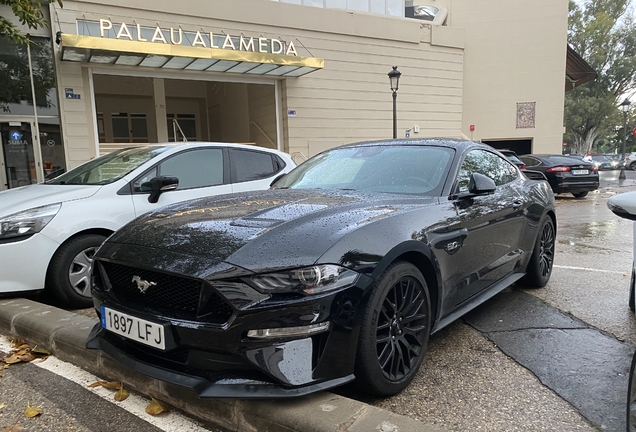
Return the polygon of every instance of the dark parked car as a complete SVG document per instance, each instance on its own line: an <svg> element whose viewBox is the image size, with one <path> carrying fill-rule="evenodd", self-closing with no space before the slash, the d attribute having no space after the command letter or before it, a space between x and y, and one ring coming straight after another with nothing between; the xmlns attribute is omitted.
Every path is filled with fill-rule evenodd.
<svg viewBox="0 0 636 432"><path fill-rule="evenodd" d="M550 278L554 256L556 223L553 194L546 182L529 180L490 147L469 141L439 139L368 142L331 149L305 162L266 191L232 194L168 206L133 221L108 239L93 258L93 300L101 321L92 331L86 347L100 349L120 363L146 375L193 389L200 397L291 397L310 393L354 381L366 392L387 396L403 390L413 379L427 350L428 337L515 282L534 287L544 286Z"/></svg>
<svg viewBox="0 0 636 432"><path fill-rule="evenodd" d="M571 193L575 197L580 198L584 197L591 191L597 190L599 186L599 179L598 170L593 164L571 156L543 154L534 154L530 155L523 155L519 157L526 165L528 170L540 171L545 175L554 193Z"/></svg>

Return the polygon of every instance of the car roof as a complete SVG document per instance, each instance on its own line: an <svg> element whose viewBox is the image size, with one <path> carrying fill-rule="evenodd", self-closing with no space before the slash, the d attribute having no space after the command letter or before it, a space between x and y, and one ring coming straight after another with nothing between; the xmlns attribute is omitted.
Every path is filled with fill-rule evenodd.
<svg viewBox="0 0 636 432"><path fill-rule="evenodd" d="M532 157L543 158L558 157L564 157L568 158L577 159L578 161L578 158L574 156L558 154L526 154L520 156L525 157L527 156Z"/></svg>
<svg viewBox="0 0 636 432"><path fill-rule="evenodd" d="M415 138L405 139L399 138L397 139L392 139L368 141L347 144L341 147L379 146L391 146L410 145L447 147L462 151L469 148L477 147L489 150L497 150L492 147L474 141L452 138Z"/></svg>
<svg viewBox="0 0 636 432"><path fill-rule="evenodd" d="M196 148L205 147L226 147L244 149L251 149L273 153L278 154L287 154L278 150L249 144L228 143L220 142L215 142L192 141L188 142L151 143L145 143L137 145L132 145L125 148L140 148L144 147L163 148L167 148L175 151L184 147Z"/></svg>

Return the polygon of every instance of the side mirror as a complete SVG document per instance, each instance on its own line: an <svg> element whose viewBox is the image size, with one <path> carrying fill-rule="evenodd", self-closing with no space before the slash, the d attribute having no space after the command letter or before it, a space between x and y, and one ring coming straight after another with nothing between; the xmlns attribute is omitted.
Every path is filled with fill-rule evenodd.
<svg viewBox="0 0 636 432"><path fill-rule="evenodd" d="M177 189L179 183L179 179L177 177L159 176L151 179L148 183L150 187L151 192L148 198L148 203L157 203L160 195L164 192Z"/></svg>
<svg viewBox="0 0 636 432"><path fill-rule="evenodd" d="M543 173L539 171L529 170L521 170L522 172L528 179L533 180L542 180L547 181L547 179Z"/></svg>
<svg viewBox="0 0 636 432"><path fill-rule="evenodd" d="M496 184L491 178L479 173L472 173L468 186L468 193L475 195L481 195L493 193L496 189Z"/></svg>
<svg viewBox="0 0 636 432"><path fill-rule="evenodd" d="M636 220L636 191L632 191L615 195L609 198L607 205L610 210L615 214L620 217L631 220Z"/></svg>

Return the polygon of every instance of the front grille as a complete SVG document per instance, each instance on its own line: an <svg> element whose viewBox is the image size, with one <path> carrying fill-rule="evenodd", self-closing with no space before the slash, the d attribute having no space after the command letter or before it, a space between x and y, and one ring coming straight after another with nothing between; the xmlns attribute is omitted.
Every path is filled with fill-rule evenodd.
<svg viewBox="0 0 636 432"><path fill-rule="evenodd" d="M136 268L114 263L99 262L110 283L110 293L123 305L130 308L149 313L156 313L172 318L188 320L196 320L199 314L199 304L202 290L205 290L205 303L202 307L206 313L205 321L216 324L224 324L229 320L233 312L231 308L218 293L202 281L155 271ZM140 291L136 282L132 282L134 276L138 276L141 280L155 283L144 292Z"/></svg>

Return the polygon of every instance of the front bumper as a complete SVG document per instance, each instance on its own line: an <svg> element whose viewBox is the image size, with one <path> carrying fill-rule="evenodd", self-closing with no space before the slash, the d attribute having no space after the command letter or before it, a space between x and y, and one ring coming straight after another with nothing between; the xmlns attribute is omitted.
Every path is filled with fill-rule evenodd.
<svg viewBox="0 0 636 432"><path fill-rule="evenodd" d="M201 397L281 398L299 396L334 387L352 381L363 307L373 282L372 278L361 274L355 284L337 291L312 296L292 295L265 296L241 281L236 275L247 271L203 258L188 256L188 276L171 268L142 269L138 267L123 269L139 249L128 244L125 259L117 262L97 259L94 268L100 274L94 277L93 302L101 319L101 305L124 314L165 326L166 350L159 350L95 326L87 343L87 348L99 349L125 366L154 378L192 389ZM253 330L305 327L324 322L330 322L329 329L320 333L271 338L247 337L248 331ZM130 282L132 273L141 275L142 279L156 281L157 285L142 293ZM191 296L183 285L194 284L193 310L186 312L182 299ZM162 250L162 263L178 263L178 255ZM169 297L164 297L157 288L162 285L167 287ZM223 280L216 280L210 273L223 275ZM107 243L100 254L109 250ZM120 292L122 286L131 291Z"/></svg>
<svg viewBox="0 0 636 432"><path fill-rule="evenodd" d="M99 349L117 362L134 371L153 378L193 390L201 398L284 398L297 397L343 385L356 379L353 374L299 387L284 387L279 384L247 378L229 376L212 381L203 377L182 372L178 372L149 363L127 353L110 342L106 335L106 331L98 322L92 330L87 341L86 347L90 349ZM283 351L295 349L291 346L286 348L284 343L275 347Z"/></svg>
<svg viewBox="0 0 636 432"><path fill-rule="evenodd" d="M44 289L47 269L53 255L60 245L39 232L30 237L24 240L0 243L0 293L29 291L34 290Z"/></svg>

